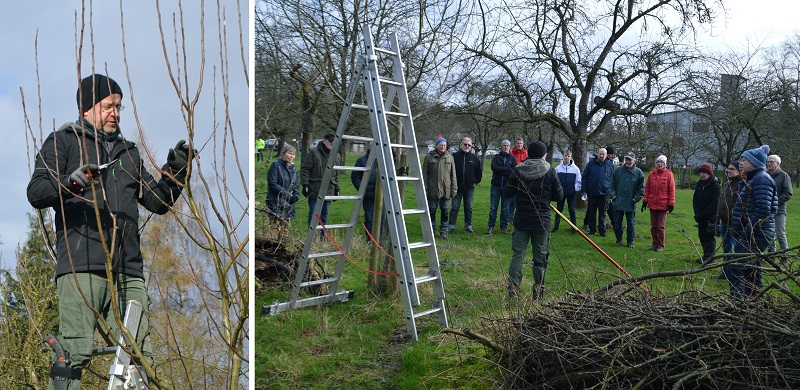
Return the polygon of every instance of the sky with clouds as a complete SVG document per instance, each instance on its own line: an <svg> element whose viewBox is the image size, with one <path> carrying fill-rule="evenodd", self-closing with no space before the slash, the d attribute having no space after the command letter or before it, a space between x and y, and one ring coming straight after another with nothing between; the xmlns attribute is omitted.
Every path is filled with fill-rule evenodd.
<svg viewBox="0 0 800 390"><path fill-rule="evenodd" d="M44 1L30 0L6 5L0 18L0 47L5 52L0 58L0 114L4 119L3 139L4 151L0 155L4 188L0 203L0 255L2 268L14 268L16 246L24 242L28 229L27 214L33 211L25 196L34 157L34 145L40 145L44 137L64 123L78 119L76 92L79 79L94 72L107 74L121 85L124 95L120 126L125 137L137 139L140 128L158 167L165 163L168 150L181 139L187 139L187 125L169 73L159 32L159 14L154 1L105 1L85 2L85 12L79 0ZM176 1L161 2L161 17L171 69L182 85L193 96L202 80L195 118L196 144L208 140L214 129L222 129L225 121L223 82L229 83L230 119L238 149L239 161L246 173L249 160L248 86L246 76L249 53L249 1L221 0L204 2L204 13L200 9L201 1L184 1L181 29L181 17ZM207 175L212 173L211 164L215 158L222 158L221 147L208 144L201 151L201 160ZM226 156L227 176L239 177L235 162L236 154L229 146ZM246 188L240 180L231 190L235 197L246 204ZM81 18L85 21L81 53L81 70L77 68ZM185 44L175 41L175 31L186 36ZM226 30L221 43L219 30ZM206 28L200 29L202 14ZM224 81L221 69L228 69ZM201 79L201 61L205 60ZM242 53L240 35L244 45ZM205 54L201 52L204 42Z"/></svg>

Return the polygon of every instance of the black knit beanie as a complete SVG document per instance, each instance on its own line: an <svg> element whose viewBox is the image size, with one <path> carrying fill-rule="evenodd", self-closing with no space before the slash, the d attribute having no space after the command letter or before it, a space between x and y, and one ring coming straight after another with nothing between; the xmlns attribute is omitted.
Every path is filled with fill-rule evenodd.
<svg viewBox="0 0 800 390"><path fill-rule="evenodd" d="M547 154L547 149L546 145L542 142L538 140L528 143L528 154L529 158L533 158L537 159L542 158Z"/></svg>
<svg viewBox="0 0 800 390"><path fill-rule="evenodd" d="M90 109L98 102L110 95L115 93L123 95L121 88L114 80L104 75L98 74L93 74L83 79L79 88L76 94L76 98L78 106L80 112L83 113Z"/></svg>

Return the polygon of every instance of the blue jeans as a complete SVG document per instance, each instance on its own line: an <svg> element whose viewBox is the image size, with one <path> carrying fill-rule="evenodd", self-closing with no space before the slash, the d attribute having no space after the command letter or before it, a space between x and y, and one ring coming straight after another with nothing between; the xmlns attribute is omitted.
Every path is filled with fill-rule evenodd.
<svg viewBox="0 0 800 390"><path fill-rule="evenodd" d="M744 265L732 265L724 267L724 273L730 284L730 293L733 298L746 299L753 297L758 294L763 286L761 276L760 261L757 259L747 261ZM741 236L741 232L733 232L736 253L759 253L766 252L769 246L771 240L767 237L758 236L754 238Z"/></svg>
<svg viewBox="0 0 800 390"><path fill-rule="evenodd" d="M451 200L447 198L441 198L437 200L428 200L428 204L429 210L432 226L435 230L436 224L436 215L437 207L441 209L440 231L447 230L447 225L448 219Z"/></svg>
<svg viewBox="0 0 800 390"><path fill-rule="evenodd" d="M367 198L365 197L362 204L364 212L364 223L368 232L372 235L372 230L374 207L374 198ZM367 238L369 242L369 237L367 237Z"/></svg>
<svg viewBox="0 0 800 390"><path fill-rule="evenodd" d="M527 251L528 242L530 241L532 247L533 277L534 283L533 287L535 292L537 285L541 290L544 286L544 281L546 269L548 261L548 253L549 231L526 231L515 228L512 235L512 251L513 251L509 268L509 283L508 287L509 293L517 293L522 280L522 268L523 258Z"/></svg>
<svg viewBox="0 0 800 390"><path fill-rule="evenodd" d="M452 200L452 206L449 217L449 226L451 230L455 229L456 222L458 217L458 214L463 197L465 220L465 226L471 227L472 226L474 187L473 187L462 192L458 191L456 195Z"/></svg>
<svg viewBox="0 0 800 390"><path fill-rule="evenodd" d="M567 204L570 218L570 220L574 226L576 223L575 198L576 194L569 195L564 195L561 199L557 201L556 209L562 213L565 203ZM560 224L561 218L557 217L555 220L554 225L552 230L554 231L558 230Z"/></svg>
<svg viewBox="0 0 800 390"><path fill-rule="evenodd" d="M492 229L495 225L497 216L498 203L500 203L500 225L501 229L507 229L509 218L509 209L510 199L502 195L503 191L501 187L492 185L490 189L490 206L488 223L488 227Z"/></svg>
<svg viewBox="0 0 800 390"><path fill-rule="evenodd" d="M614 231L617 241L621 241L623 234L622 226L622 222L623 216L627 221L627 227L626 231L627 237L627 243L631 245L634 241L635 234L634 229L634 225L635 211L626 211L614 210L615 215L613 221Z"/></svg>
<svg viewBox="0 0 800 390"><path fill-rule="evenodd" d="M322 224L327 224L328 211L331 201L325 201L322 208L320 215L320 219L322 220ZM310 228L311 223L313 216L314 211L316 204L316 199L309 197L308 200L309 207L308 224ZM320 236L324 236L324 230L320 232Z"/></svg>
<svg viewBox="0 0 800 390"><path fill-rule="evenodd" d="M724 223L720 223L717 228L719 234L722 238L722 245L723 253L730 254L734 253L734 241L732 233L728 226ZM727 256L723 259L726 261L733 259L731 256Z"/></svg>

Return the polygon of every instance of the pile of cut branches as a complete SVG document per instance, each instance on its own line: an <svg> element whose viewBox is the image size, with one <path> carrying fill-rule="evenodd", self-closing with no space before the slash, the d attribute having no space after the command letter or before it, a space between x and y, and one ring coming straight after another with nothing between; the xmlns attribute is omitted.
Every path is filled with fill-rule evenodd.
<svg viewBox="0 0 800 390"><path fill-rule="evenodd" d="M557 301L545 303L539 311L525 318L509 320L501 339L494 338L494 347L502 351L507 371L505 387L553 389L578 388L668 388L677 389L700 388L728 389L737 388L800 388L800 307L792 301L781 301L769 296L750 302L744 302L725 297L715 297L693 292L666 298L658 298L638 292L615 296L611 292L590 294L572 293Z"/></svg>

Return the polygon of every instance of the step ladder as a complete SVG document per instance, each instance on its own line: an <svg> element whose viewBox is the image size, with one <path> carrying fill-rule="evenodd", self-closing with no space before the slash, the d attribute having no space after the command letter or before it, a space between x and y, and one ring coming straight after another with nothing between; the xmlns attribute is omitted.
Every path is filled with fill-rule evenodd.
<svg viewBox="0 0 800 390"><path fill-rule="evenodd" d="M448 326L445 304L445 296L435 240L434 227L431 222L424 185L422 170L410 108L397 34L390 34L390 49L375 48L369 26L363 28L364 52L358 61L347 95L313 215L320 215L324 201L340 201L330 207L339 207L346 201L353 201L349 223L320 226L316 217L312 217L289 301L265 306L262 313L274 315L287 310L334 302L344 302L352 297L354 291L338 291L344 265L357 223L369 179L363 180L357 196L326 196L328 185L333 175L341 171L361 171L367 179L376 161L384 198L385 212L383 216L387 223L403 306L407 332L417 341L417 318L436 313L442 327ZM337 163L338 151L344 141L370 142L372 149L365 167L345 166ZM303 282L309 261L327 257L339 257L333 277L314 281ZM346 135L345 130L352 109L368 111L373 138ZM340 251L314 253L314 244L322 230L347 229ZM416 205L410 209L403 206L400 190L401 181L413 185ZM327 294L309 298L299 299L300 289L323 284L330 286ZM422 237L420 241L410 242L406 218L419 218ZM393 155L407 153L410 163L407 175L398 174ZM418 286L431 283L430 305L422 307ZM412 258L412 250L417 257L422 256L428 261L416 267L428 267L423 276L415 276L415 264ZM397 121L400 134L398 142L392 142L388 117ZM353 103L358 90L362 92L367 104ZM389 77L382 75L381 69L388 69Z"/></svg>
<svg viewBox="0 0 800 390"><path fill-rule="evenodd" d="M109 382L107 390L145 390L149 388L147 378L143 370L138 366L131 364L131 357L124 349L117 346L109 346L92 349L92 356L116 354L109 371ZM138 336L139 326L142 317L143 309L140 302L131 299L127 303L123 323L125 327L131 333L133 340L128 344L123 334L119 335L119 345L130 346ZM44 336L45 343L56 353L56 362L63 367L69 365L69 357L55 336L48 334Z"/></svg>

